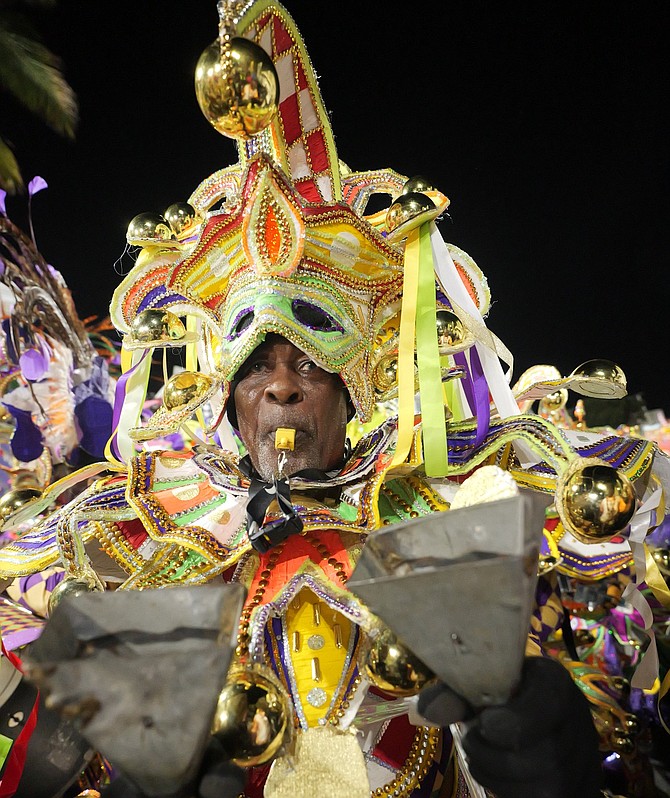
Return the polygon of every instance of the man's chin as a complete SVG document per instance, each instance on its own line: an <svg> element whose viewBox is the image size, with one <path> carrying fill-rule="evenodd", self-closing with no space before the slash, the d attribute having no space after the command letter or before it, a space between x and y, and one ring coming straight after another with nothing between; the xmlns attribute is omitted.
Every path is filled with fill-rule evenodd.
<svg viewBox="0 0 670 798"><path fill-rule="evenodd" d="M320 452L300 451L286 451L287 458L284 470L284 475L290 476L305 469L321 469ZM269 481L278 473L278 466L279 452L273 448L268 448L258 453L257 459L252 455L251 459L262 478Z"/></svg>

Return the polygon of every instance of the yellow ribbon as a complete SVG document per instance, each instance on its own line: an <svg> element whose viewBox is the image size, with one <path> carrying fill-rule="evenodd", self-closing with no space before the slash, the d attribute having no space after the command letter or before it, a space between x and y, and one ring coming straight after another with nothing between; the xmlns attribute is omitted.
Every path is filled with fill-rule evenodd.
<svg viewBox="0 0 670 798"><path fill-rule="evenodd" d="M399 335L398 374L398 438L392 466L405 463L413 441L415 410L415 376L414 355L416 350L422 422L422 433L425 471L428 476L442 476L447 473L448 459L444 397L439 350L437 342L435 276L430 224L426 223L408 233L405 250L403 291Z"/></svg>
<svg viewBox="0 0 670 798"><path fill-rule="evenodd" d="M406 242L404 260L403 294L399 332L399 344L397 378L398 382L398 430L395 454L391 465L396 466L405 462L412 444L414 427L414 353L416 314L417 307L420 251L420 230L416 228L409 232Z"/></svg>

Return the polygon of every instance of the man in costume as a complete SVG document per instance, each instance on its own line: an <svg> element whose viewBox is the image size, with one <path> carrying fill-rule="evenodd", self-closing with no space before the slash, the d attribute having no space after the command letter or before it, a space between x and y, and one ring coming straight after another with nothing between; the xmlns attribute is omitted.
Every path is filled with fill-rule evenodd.
<svg viewBox="0 0 670 798"><path fill-rule="evenodd" d="M47 489L39 500L14 515L10 523L44 510L79 479L79 496L0 552L0 570L15 601L32 604L20 581L56 566L63 577L47 601L52 614L88 593L230 583L245 587L233 660L211 724L219 750L188 785L175 783L173 794L208 794L217 778L217 795L288 796L465 796L490 788L500 797L600 795L598 747L586 704L565 667L546 655L542 645L562 626L561 604L551 572L534 563L526 573L539 573L519 690L501 705L481 711L426 674L405 647L403 671L414 684L394 683L373 666L384 626L348 585L366 545L383 528L518 495L524 489L549 496L562 529L595 546L634 527L640 545L662 516L665 475L652 442L603 436L569 438L541 416L522 413L501 366L510 354L483 321L490 305L487 281L469 255L443 241L435 223L450 201L426 181L385 170L354 172L340 162L313 69L294 21L279 4L261 0L241 5L220 3L220 37L202 54L195 76L199 103L214 127L238 140L239 163L215 173L160 218L143 213L130 224L128 241L142 248L134 268L115 293L110 310L114 324L124 335L124 373L118 383L108 458ZM143 424L141 414L153 352L183 345L186 369L167 379L161 408ZM525 385L523 397L538 397L568 386L586 392L609 378L575 375ZM141 443L168 435L185 427L193 443L187 451L137 451ZM379 408L392 409L349 450L345 445L348 423L369 423ZM116 763L136 793L158 794L122 760ZM368 199L378 192L392 197L388 211L365 215ZM477 717L462 739L451 723ZM432 624L417 601L416 625ZM126 789L118 778L108 794ZM614 502L616 513L600 512Z"/></svg>

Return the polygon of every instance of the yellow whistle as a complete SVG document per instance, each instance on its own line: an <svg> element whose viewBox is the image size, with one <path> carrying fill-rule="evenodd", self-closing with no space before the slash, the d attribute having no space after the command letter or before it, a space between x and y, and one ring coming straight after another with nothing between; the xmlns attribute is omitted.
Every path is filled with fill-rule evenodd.
<svg viewBox="0 0 670 798"><path fill-rule="evenodd" d="M294 450L295 430L286 428L277 428L275 435L275 450Z"/></svg>

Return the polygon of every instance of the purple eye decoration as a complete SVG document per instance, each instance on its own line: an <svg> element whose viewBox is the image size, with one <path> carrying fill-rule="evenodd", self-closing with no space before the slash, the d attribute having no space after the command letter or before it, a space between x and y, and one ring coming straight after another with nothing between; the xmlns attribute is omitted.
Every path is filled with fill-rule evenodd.
<svg viewBox="0 0 670 798"><path fill-rule="evenodd" d="M228 340L233 340L241 335L252 323L254 319L254 312L253 308L247 308L240 312L235 319L231 334L227 336Z"/></svg>
<svg viewBox="0 0 670 798"><path fill-rule="evenodd" d="M323 332L344 332L343 327L339 324L327 313L322 309L303 300L295 299L292 303L292 309L295 319L304 326L316 331Z"/></svg>

